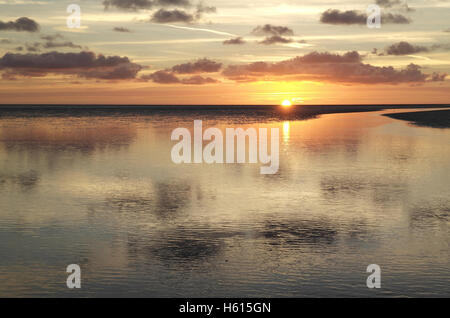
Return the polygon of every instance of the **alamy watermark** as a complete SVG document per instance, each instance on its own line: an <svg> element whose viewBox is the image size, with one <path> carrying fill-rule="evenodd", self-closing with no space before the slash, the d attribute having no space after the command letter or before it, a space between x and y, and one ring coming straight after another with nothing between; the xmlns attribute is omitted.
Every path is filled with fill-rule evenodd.
<svg viewBox="0 0 450 318"><path fill-rule="evenodd" d="M192 143L191 132L186 128L178 128L173 131L171 135L171 141L180 141L172 147L171 155L172 161L177 164L198 164L202 163L213 164L223 164L246 163L246 159L247 149L246 144L248 139L248 163L255 164L259 162L264 165L260 167L260 174L277 174L279 167L279 128L270 128L270 156L268 152L269 145L267 128L259 128L259 134L255 128L249 128L245 130L241 128L226 128L225 135L225 141L223 132L217 128L208 128L203 133L203 124L202 120L195 120L194 125L193 148L193 157L192 154ZM210 141L204 148L203 141ZM224 143L226 152L224 157Z"/></svg>
<svg viewBox="0 0 450 318"><path fill-rule="evenodd" d="M75 264L71 264L67 266L66 271L68 273L70 273L66 281L66 284L69 289L72 289L77 288L77 289L81 288L81 269L79 265Z"/></svg>
<svg viewBox="0 0 450 318"><path fill-rule="evenodd" d="M372 29L375 28L381 28L381 7L375 4L371 4L367 7L366 11L368 15L367 20L367 27Z"/></svg>
<svg viewBox="0 0 450 318"><path fill-rule="evenodd" d="M375 264L371 264L366 268L367 273L372 273L368 277L366 281L366 284L368 288L372 289L377 288L377 289L381 288L381 269L379 265Z"/></svg>
<svg viewBox="0 0 450 318"><path fill-rule="evenodd" d="M71 14L68 16L66 21L67 27L72 29L75 28L80 28L81 26L81 8L79 5L75 4L70 4L67 8L66 12Z"/></svg>

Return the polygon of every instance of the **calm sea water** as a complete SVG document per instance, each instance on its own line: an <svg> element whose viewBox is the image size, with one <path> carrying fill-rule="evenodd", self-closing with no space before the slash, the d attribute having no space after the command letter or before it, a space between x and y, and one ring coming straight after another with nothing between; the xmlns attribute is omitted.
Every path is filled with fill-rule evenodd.
<svg viewBox="0 0 450 318"><path fill-rule="evenodd" d="M0 296L78 296L206 297L385 296L450 296L450 146L450 130L419 127L382 116L381 112L332 114L309 120L278 120L262 116L256 124L251 112L216 116L192 112L176 113L159 112L152 115L78 116L71 114L0 118ZM204 119L204 127L256 127L280 127L280 171L274 175L260 175L259 164L223 165L174 165L171 160L171 131L178 127L192 128L194 119ZM70 264L80 264L82 271L82 289L69 291L66 286L66 266ZM368 264L379 264L382 271L382 289L369 290L366 286Z"/></svg>

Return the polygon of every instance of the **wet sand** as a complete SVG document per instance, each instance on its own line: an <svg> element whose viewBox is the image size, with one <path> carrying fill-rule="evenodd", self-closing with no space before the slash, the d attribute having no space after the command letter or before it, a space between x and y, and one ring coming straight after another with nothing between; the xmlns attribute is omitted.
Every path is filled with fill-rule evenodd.
<svg viewBox="0 0 450 318"><path fill-rule="evenodd" d="M391 118L408 121L413 123L414 125L438 128L450 128L450 110L437 110L433 111L425 111L415 112L399 113L385 114L383 115Z"/></svg>

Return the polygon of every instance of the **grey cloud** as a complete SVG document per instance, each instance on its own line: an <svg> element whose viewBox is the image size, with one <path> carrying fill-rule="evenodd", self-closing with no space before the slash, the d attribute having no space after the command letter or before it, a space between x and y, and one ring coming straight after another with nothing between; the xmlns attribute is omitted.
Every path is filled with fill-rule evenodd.
<svg viewBox="0 0 450 318"><path fill-rule="evenodd" d="M53 41L57 39L63 39L63 36L60 34L56 34L52 35L43 35L42 34L41 39L48 41Z"/></svg>
<svg viewBox="0 0 450 318"><path fill-rule="evenodd" d="M183 74L209 73L217 72L221 69L222 65L223 64L208 59L206 58L202 58L204 59L200 59L193 63L192 62L176 65L171 68L174 73Z"/></svg>
<svg viewBox="0 0 450 318"><path fill-rule="evenodd" d="M194 76L187 78L181 80L183 81L180 81L184 84L193 85L200 85L218 83L219 81L209 77L204 77L197 75L198 76Z"/></svg>
<svg viewBox="0 0 450 318"><path fill-rule="evenodd" d="M141 78L145 80L151 80L156 83L163 84L170 84L179 83L180 81L175 75L169 72L161 70L153 73L149 75L142 76Z"/></svg>
<svg viewBox="0 0 450 318"><path fill-rule="evenodd" d="M402 9L408 12L415 11L415 9L409 7L406 1L396 0L376 0L376 4L384 8L389 8Z"/></svg>
<svg viewBox="0 0 450 318"><path fill-rule="evenodd" d="M363 25L367 23L367 14L363 12L355 10L342 11L335 9L330 9L322 13L320 20L322 23L339 25L340 24L347 25L358 24ZM381 23L400 24L407 24L411 22L408 18L400 14L385 13L387 14L382 14L381 19Z"/></svg>
<svg viewBox="0 0 450 318"><path fill-rule="evenodd" d="M44 48L63 48L61 47L76 48L80 49L83 47L74 43L70 41L60 42L53 42L51 41L44 44Z"/></svg>
<svg viewBox="0 0 450 318"><path fill-rule="evenodd" d="M246 43L246 42L242 37L238 37L236 38L235 38L223 41L223 44L226 45L241 45Z"/></svg>
<svg viewBox="0 0 450 318"><path fill-rule="evenodd" d="M441 50L445 51L450 50L450 44L435 44L428 47L424 46L420 46L411 44L405 41L400 41L402 42L395 43L387 47L383 53L377 54L381 56L384 55L405 55L423 52L430 52L434 51Z"/></svg>
<svg viewBox="0 0 450 318"><path fill-rule="evenodd" d="M433 72L429 78L429 81L433 82L437 82L444 81L447 75L447 73L441 73Z"/></svg>
<svg viewBox="0 0 450 318"><path fill-rule="evenodd" d="M385 13L387 14L382 14L381 18L381 22L383 23L398 24L407 24L411 23L411 20L408 18L400 14L399 14Z"/></svg>
<svg viewBox="0 0 450 318"><path fill-rule="evenodd" d="M275 44L278 43L291 43L294 41L291 39L285 38L281 36L275 35L274 36L268 37L267 36L264 40L259 42L260 44L269 45Z"/></svg>
<svg viewBox="0 0 450 318"><path fill-rule="evenodd" d="M391 55L405 55L417 53L422 52L426 52L430 50L426 47L422 46L416 46L404 41L401 41L401 42L393 44L386 48L386 54Z"/></svg>
<svg viewBox="0 0 450 318"><path fill-rule="evenodd" d="M223 75L232 80L249 82L264 79L272 80L279 79L290 81L307 80L330 81L330 82L372 84L387 84L410 83L424 82L431 76L421 72L420 66L413 64L408 65L406 68L398 70L391 66L381 67L362 63L362 57L358 52L352 51L342 55L326 52L322 53L314 52L287 60L273 63L267 62L258 62L241 65L230 65L223 71Z"/></svg>
<svg viewBox="0 0 450 318"><path fill-rule="evenodd" d="M376 4L382 7L389 8L394 7L392 6L397 6L401 4L401 1L399 0L376 0Z"/></svg>
<svg viewBox="0 0 450 318"><path fill-rule="evenodd" d="M342 11L335 9L330 9L322 13L320 20L322 23L331 24L367 24L367 16L366 14L356 10Z"/></svg>
<svg viewBox="0 0 450 318"><path fill-rule="evenodd" d="M113 31L117 32L126 33L132 32L128 29L123 27L114 27L113 30Z"/></svg>
<svg viewBox="0 0 450 318"><path fill-rule="evenodd" d="M10 31L8 30L15 31L36 32L40 29L38 23L33 20L26 17L22 17L20 18L19 18L14 21L4 22L0 21L0 31Z"/></svg>
<svg viewBox="0 0 450 318"><path fill-rule="evenodd" d="M263 26L258 26L250 32L254 35L261 36L285 36L294 35L294 34L293 30L287 27L281 26L274 26L270 24L267 24Z"/></svg>
<svg viewBox="0 0 450 318"><path fill-rule="evenodd" d="M155 83L162 84L173 84L196 85L201 85L218 83L219 81L210 77L205 77L198 75L193 76L181 79L179 79L176 75L169 71L165 70L161 70L155 72L151 74L142 76L141 79L146 80L150 80Z"/></svg>
<svg viewBox="0 0 450 318"><path fill-rule="evenodd" d="M77 53L68 53L52 52L40 54L20 54L6 53L0 60L0 70L5 70L9 73L25 76L42 76L49 73L73 75L80 77L104 79L130 79L135 78L137 74L142 68L140 65L133 63L126 57L97 55L92 52L85 51Z"/></svg>
<svg viewBox="0 0 450 318"><path fill-rule="evenodd" d="M169 10L161 9L156 12L153 15L151 19L152 22L161 23L170 23L179 22L190 23L197 19L196 18L195 16L182 10L175 9L173 10Z"/></svg>
<svg viewBox="0 0 450 318"><path fill-rule="evenodd" d="M142 9L150 9L156 7L167 7L174 6L183 7L187 7L191 5L189 0L106 0L102 2L106 10L110 8L110 7L114 7L119 9L136 11Z"/></svg>

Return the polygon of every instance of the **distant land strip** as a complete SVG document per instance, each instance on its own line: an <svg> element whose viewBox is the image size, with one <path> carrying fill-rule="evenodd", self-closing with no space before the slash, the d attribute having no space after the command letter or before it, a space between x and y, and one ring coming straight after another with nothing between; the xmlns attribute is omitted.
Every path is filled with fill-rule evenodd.
<svg viewBox="0 0 450 318"><path fill-rule="evenodd" d="M437 128L450 128L450 110L436 110L432 111L409 112L401 113L383 114L385 116L396 119L408 121L414 124L414 125L421 126Z"/></svg>

